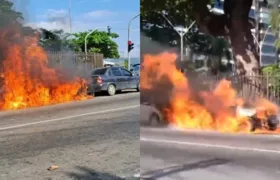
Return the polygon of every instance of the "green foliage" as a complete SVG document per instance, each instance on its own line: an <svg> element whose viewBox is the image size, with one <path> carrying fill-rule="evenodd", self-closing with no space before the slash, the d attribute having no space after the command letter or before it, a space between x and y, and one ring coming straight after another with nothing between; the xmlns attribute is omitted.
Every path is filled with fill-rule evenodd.
<svg viewBox="0 0 280 180"><path fill-rule="evenodd" d="M13 10L13 2L6 0L0 0L0 28L4 27L8 25L15 24L19 25L20 21L23 20L22 14Z"/></svg>
<svg viewBox="0 0 280 180"><path fill-rule="evenodd" d="M268 82L266 83L268 83L270 87L269 87L272 92L275 91L277 92L275 93L279 93L280 87L280 79L279 81L280 73L280 69L279 65L277 65L273 64L275 65L270 65L263 68L262 71L265 76L269 78L267 78Z"/></svg>
<svg viewBox="0 0 280 180"><path fill-rule="evenodd" d="M124 66L127 70L129 68L128 65L128 59L125 59L124 62Z"/></svg>
<svg viewBox="0 0 280 180"><path fill-rule="evenodd" d="M191 23L195 20L195 18L194 3L199 1L202 7L205 3L213 6L216 0L141 0L141 20L142 26L146 23L155 24L150 30L145 32L147 36L151 37L152 39L161 43L168 43L175 40L178 42L180 42L180 37L179 36L161 14L162 13L166 12L165 15L171 22L175 26L180 26L189 27ZM188 45L193 52L208 55L210 55L220 62L222 57L222 56L226 55L226 57L230 59L231 57L229 53L227 53L228 49L230 46L227 40L223 38L217 38L207 35L200 33L196 25L194 25L185 36L184 41L184 45ZM178 49L180 47L180 43L177 42ZM215 63L220 64L222 63Z"/></svg>
<svg viewBox="0 0 280 180"><path fill-rule="evenodd" d="M273 64L274 65L270 65L263 68L262 71L265 75L273 76L278 75L280 75L280 70L279 65Z"/></svg>
<svg viewBox="0 0 280 180"><path fill-rule="evenodd" d="M85 52L84 48L85 38L88 32L82 32L71 34L63 32L63 30L52 30L40 29L40 42L41 46L48 50L56 51L71 50L77 52ZM112 33L109 35L105 32L101 31L97 31L93 33L87 38L87 44L88 52L91 53L101 53L103 54L105 58L119 58L118 45L111 39L114 38L118 38L118 35L116 33Z"/></svg>
<svg viewBox="0 0 280 180"><path fill-rule="evenodd" d="M229 48L229 44L228 41L227 41L223 38L216 38L212 37L212 41L211 52L212 55L221 56L224 54L225 50Z"/></svg>
<svg viewBox="0 0 280 180"><path fill-rule="evenodd" d="M162 43L168 43L171 41L175 40L180 43L180 38L178 34L174 30L160 14L162 12L167 12L167 15L165 15L171 22L174 26L178 25L182 25L185 27L189 27L194 20L194 4L195 0L141 0L141 17L142 23L150 23L154 25L149 32L145 32L147 36L151 37L153 40L158 41ZM194 52L205 54L209 54L212 53L217 54L221 54L224 48L228 46L226 41L220 38L219 37L217 42L216 39L208 35L201 34L195 24L185 36L184 43L188 45L192 50ZM202 0L210 5L214 5L215 0ZM178 42L177 47L181 46ZM158 28L157 26L160 26L164 28Z"/></svg>
<svg viewBox="0 0 280 180"><path fill-rule="evenodd" d="M108 36L107 32L103 31L94 31L87 39L87 46L88 52L101 53L104 55L104 58L119 58L120 56L118 51L118 47L117 43L112 40L113 39L117 38L120 36L118 34L111 32ZM80 33L75 33L73 34L74 38L71 40L71 44L73 44L75 48L75 51L85 52L84 46L85 42L85 38L88 33L89 32L78 32Z"/></svg>
<svg viewBox="0 0 280 180"><path fill-rule="evenodd" d="M160 17L158 13L163 11L167 11L168 13L168 18L172 21L174 21L174 25L180 25L187 26L192 22L194 21L194 2L199 0L141 0L140 3L141 4L140 8L141 14L140 14L142 19L144 19L153 24L162 25L163 20L162 17ZM216 0L203 0L209 3L209 5L213 5L215 1Z"/></svg>

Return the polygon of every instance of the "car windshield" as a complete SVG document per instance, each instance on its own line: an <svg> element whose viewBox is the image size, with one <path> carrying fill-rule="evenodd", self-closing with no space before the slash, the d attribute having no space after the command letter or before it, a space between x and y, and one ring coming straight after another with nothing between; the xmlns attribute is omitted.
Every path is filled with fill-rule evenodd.
<svg viewBox="0 0 280 180"><path fill-rule="evenodd" d="M139 65L135 66L134 69L135 71L139 71L140 67Z"/></svg>
<svg viewBox="0 0 280 180"><path fill-rule="evenodd" d="M97 69L93 70L92 75L104 75L106 73L107 69L108 68L99 68L101 69Z"/></svg>

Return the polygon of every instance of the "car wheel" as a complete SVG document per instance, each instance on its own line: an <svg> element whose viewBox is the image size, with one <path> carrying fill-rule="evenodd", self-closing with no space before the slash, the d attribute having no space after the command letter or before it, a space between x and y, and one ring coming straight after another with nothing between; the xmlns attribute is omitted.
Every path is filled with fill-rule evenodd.
<svg viewBox="0 0 280 180"><path fill-rule="evenodd" d="M270 116L268 119L268 123L267 121L269 129L269 130L274 131L277 129L279 122L278 118L276 117L278 116Z"/></svg>
<svg viewBox="0 0 280 180"><path fill-rule="evenodd" d="M152 113L149 118L149 125L150 125L154 126L159 124L160 122L160 118L156 113Z"/></svg>
<svg viewBox="0 0 280 180"><path fill-rule="evenodd" d="M112 96L116 94L116 89L114 85L113 84L109 84L107 90L108 95Z"/></svg>

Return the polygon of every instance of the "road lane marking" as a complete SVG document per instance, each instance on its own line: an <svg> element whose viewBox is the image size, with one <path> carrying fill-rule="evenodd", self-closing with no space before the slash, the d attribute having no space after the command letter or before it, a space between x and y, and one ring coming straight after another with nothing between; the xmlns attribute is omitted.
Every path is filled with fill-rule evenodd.
<svg viewBox="0 0 280 180"><path fill-rule="evenodd" d="M280 138L280 136L279 134L267 133L268 134L262 133L225 133L217 131L212 130L194 129L178 129L167 127L163 128L153 127L141 127L140 131L153 132L161 132L172 133L177 132L187 134L191 134L195 133L201 135L207 135L207 134L216 136L217 135L221 136L236 137L247 136L245 137L254 138L258 137L261 138Z"/></svg>
<svg viewBox="0 0 280 180"><path fill-rule="evenodd" d="M88 113L80 114L69 116L58 118L51 119L40 121L33 122L29 123L21 124L0 128L0 131L13 129L23 127L34 125L46 123L58 121L62 121L63 120L75 118L79 117L92 115L106 113L120 111L130 109L136 108L140 106L141 105L133 105L135 106L130 106L119 108L112 109L100 111L92 112Z"/></svg>
<svg viewBox="0 0 280 180"><path fill-rule="evenodd" d="M186 142L180 141L162 140L158 139L140 138L140 141L149 142L161 143L172 144L182 145L191 146L196 146L212 148L230 149L231 150L248 151L260 152L271 153L280 154L280 151L278 150L266 149L256 148L242 147L238 147L223 145L218 145L203 143Z"/></svg>

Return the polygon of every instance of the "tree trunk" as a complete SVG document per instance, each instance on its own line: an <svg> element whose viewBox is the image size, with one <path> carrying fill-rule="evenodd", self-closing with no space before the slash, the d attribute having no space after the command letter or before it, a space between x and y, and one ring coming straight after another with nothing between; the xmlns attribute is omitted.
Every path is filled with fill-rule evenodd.
<svg viewBox="0 0 280 180"><path fill-rule="evenodd" d="M252 94L252 87L254 90L254 92L261 92L261 87L262 81L257 75L261 74L260 67L259 56L257 50L251 31L249 21L249 14L252 4L252 0L224 0L224 15L214 15L210 13L207 7L208 0L195 0L195 11L196 21L200 30L205 33L216 37L218 36L222 36L230 40L231 42L237 75L241 76L245 82L242 87L246 89L247 94ZM262 93L264 94L267 92L263 91Z"/></svg>
<svg viewBox="0 0 280 180"><path fill-rule="evenodd" d="M224 15L215 15L210 13L207 7L208 0L196 0L195 2L196 21L201 31L205 33L216 37L219 36L223 36L231 41L232 45L233 52L236 62L235 61L237 72L238 74L247 76L252 75L258 74L260 71L260 66L259 59L253 39L250 28L249 23L249 14L252 4L252 0L225 0L224 5Z"/></svg>

